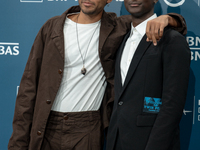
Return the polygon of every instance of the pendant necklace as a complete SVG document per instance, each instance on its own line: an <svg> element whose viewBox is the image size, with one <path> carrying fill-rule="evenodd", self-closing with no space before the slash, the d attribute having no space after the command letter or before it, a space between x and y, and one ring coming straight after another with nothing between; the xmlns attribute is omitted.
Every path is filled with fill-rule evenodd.
<svg viewBox="0 0 200 150"><path fill-rule="evenodd" d="M84 56L83 58L83 54L81 52L79 43L78 30L78 26L77 28L79 14L78 13L76 25L76 30L77 42L79 51L81 55L82 63L83 61L83 69L82 67L81 72L84 76L85 75L87 71L85 67L85 59L89 46L94 35L94 34L99 26L100 24L100 20L92 35L90 39Z"/></svg>

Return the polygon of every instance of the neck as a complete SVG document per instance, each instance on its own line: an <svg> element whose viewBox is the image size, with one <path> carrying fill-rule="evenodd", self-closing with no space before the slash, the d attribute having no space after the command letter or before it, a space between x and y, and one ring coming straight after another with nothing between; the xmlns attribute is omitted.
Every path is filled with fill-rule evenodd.
<svg viewBox="0 0 200 150"><path fill-rule="evenodd" d="M68 17L69 18L73 21L81 24L88 24L96 22L100 20L102 16L103 12L104 11L101 12L97 15L91 15L85 14L81 11L80 10L80 14L73 15Z"/></svg>
<svg viewBox="0 0 200 150"><path fill-rule="evenodd" d="M132 18L132 23L134 27L135 27L147 19L153 15L153 13L151 13L146 15L145 15L137 17L138 16L132 15L131 14Z"/></svg>

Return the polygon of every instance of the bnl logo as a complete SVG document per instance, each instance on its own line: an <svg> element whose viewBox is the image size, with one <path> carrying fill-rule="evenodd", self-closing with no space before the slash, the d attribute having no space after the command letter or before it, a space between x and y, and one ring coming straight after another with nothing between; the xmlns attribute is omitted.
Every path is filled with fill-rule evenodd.
<svg viewBox="0 0 200 150"><path fill-rule="evenodd" d="M198 61L200 58L200 37L198 36L190 36L190 35L186 37L186 39L190 48L191 52L191 60L196 61Z"/></svg>
<svg viewBox="0 0 200 150"><path fill-rule="evenodd" d="M19 55L19 43L14 43L0 42L0 55L16 55L14 56Z"/></svg>

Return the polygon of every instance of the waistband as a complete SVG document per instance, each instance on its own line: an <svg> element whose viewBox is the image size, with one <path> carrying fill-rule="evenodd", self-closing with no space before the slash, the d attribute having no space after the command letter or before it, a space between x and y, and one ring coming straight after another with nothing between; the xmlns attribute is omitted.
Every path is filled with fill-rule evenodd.
<svg viewBox="0 0 200 150"><path fill-rule="evenodd" d="M83 122L84 121L89 121L100 120L100 111L89 111L73 112L65 112L67 113L63 112L52 111L50 112L49 121L59 121L66 120L71 121L69 120L73 121L71 120L75 121L79 121Z"/></svg>

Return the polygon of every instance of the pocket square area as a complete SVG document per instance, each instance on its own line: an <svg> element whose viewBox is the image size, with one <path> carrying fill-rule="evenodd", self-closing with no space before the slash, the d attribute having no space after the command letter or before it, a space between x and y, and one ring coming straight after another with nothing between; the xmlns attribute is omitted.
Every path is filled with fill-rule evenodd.
<svg viewBox="0 0 200 150"><path fill-rule="evenodd" d="M160 107L162 104L161 98L147 97L145 97L144 100L144 105L143 112L152 113L158 113L160 111Z"/></svg>

